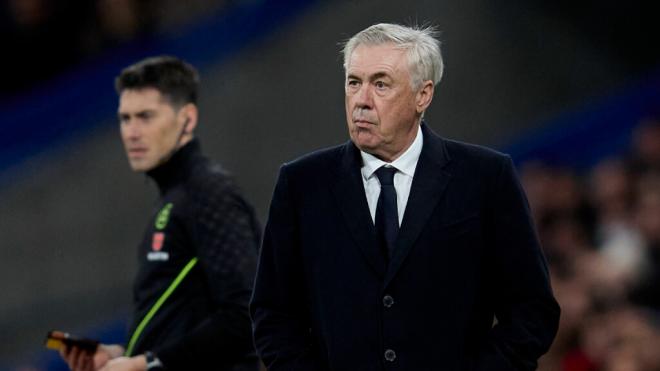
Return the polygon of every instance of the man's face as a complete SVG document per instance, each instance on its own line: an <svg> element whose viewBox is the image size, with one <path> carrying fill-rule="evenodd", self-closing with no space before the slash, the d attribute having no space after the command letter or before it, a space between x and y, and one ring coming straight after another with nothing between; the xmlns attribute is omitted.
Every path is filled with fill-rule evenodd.
<svg viewBox="0 0 660 371"><path fill-rule="evenodd" d="M136 90L130 89L124 90L120 96L118 115L120 123L120 133L132 170L138 172L146 172L156 167L166 160L171 152L177 145L177 141L182 130L184 118L179 113L159 91L153 88L145 88Z"/></svg>
<svg viewBox="0 0 660 371"><path fill-rule="evenodd" d="M417 124L421 116L419 101L421 95L412 91L407 57L405 51L395 48L393 44L388 43L380 45L361 45L355 48L346 65L345 100L347 121L350 137L357 147L386 161L392 161L401 155L411 144L417 134Z"/></svg>

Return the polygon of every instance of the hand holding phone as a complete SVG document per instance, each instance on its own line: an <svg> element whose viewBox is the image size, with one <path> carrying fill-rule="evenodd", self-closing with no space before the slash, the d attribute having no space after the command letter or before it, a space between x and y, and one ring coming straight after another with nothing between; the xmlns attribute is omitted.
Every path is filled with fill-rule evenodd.
<svg viewBox="0 0 660 371"><path fill-rule="evenodd" d="M65 347L77 347L85 352L94 353L98 349L99 341L91 339L77 337L65 332L52 330L48 332L45 344L48 349L52 349L60 351L63 351Z"/></svg>

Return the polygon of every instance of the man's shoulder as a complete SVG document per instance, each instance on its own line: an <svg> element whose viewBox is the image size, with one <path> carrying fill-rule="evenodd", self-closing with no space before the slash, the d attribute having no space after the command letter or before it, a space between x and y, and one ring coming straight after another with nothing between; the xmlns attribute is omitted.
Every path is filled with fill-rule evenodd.
<svg viewBox="0 0 660 371"><path fill-rule="evenodd" d="M446 170L458 179L472 179L476 178L485 179L497 177L504 167L509 166L510 161L510 157L506 154L491 148L481 145L443 138L442 140L446 158L449 160Z"/></svg>
<svg viewBox="0 0 660 371"><path fill-rule="evenodd" d="M336 168L340 162L343 155L348 148L349 142L324 148L305 154L293 160L286 162L281 166L289 172L308 174L313 173L324 172Z"/></svg>
<svg viewBox="0 0 660 371"><path fill-rule="evenodd" d="M509 156L506 154L492 148L477 144L464 142L456 140L443 138L448 155L452 160L465 161L471 161L493 163L499 163L506 160Z"/></svg>
<svg viewBox="0 0 660 371"><path fill-rule="evenodd" d="M191 212L198 214L200 210L206 212L216 212L221 209L234 208L239 204L241 209L245 209L251 212L253 208L243 195L241 190L232 174L222 167L219 163L208 160L199 163L192 169L191 174L183 186L186 200Z"/></svg>
<svg viewBox="0 0 660 371"><path fill-rule="evenodd" d="M228 190L233 190L236 186L233 176L224 168L219 163L208 160L196 164L192 170L190 176L185 184L185 187L196 191L209 192L218 192Z"/></svg>

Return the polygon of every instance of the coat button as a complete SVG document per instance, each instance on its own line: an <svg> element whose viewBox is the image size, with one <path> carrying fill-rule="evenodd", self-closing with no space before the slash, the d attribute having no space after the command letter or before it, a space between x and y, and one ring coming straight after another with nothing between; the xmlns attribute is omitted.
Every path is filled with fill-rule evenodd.
<svg viewBox="0 0 660 371"><path fill-rule="evenodd" d="M390 362L393 362L396 358L396 354L393 350L389 349L387 349L384 354L386 360Z"/></svg>
<svg viewBox="0 0 660 371"><path fill-rule="evenodd" d="M388 295L387 295L383 297L383 303L386 308L390 308L394 303L394 300L392 296Z"/></svg>

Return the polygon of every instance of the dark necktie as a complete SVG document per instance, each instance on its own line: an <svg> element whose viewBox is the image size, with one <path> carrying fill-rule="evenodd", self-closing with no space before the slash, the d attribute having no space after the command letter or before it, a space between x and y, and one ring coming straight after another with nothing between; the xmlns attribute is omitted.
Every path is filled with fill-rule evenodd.
<svg viewBox="0 0 660 371"><path fill-rule="evenodd" d="M383 166L376 170L376 174L380 182L381 189L377 204L375 220L376 230L380 244L384 247L387 252L388 257L391 257L394 247L399 228L396 191L394 187L393 180L394 175L398 170L395 168Z"/></svg>

